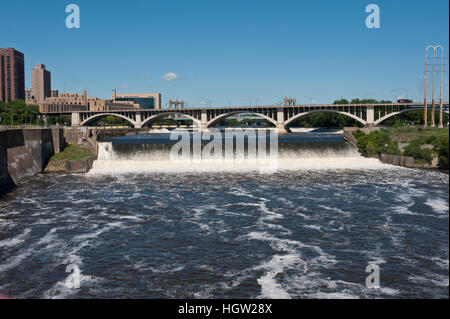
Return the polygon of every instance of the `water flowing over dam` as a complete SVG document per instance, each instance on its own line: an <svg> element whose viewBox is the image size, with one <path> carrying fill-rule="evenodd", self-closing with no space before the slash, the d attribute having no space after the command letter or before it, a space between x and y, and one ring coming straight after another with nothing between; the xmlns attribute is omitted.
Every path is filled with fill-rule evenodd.
<svg viewBox="0 0 450 319"><path fill-rule="evenodd" d="M337 133L281 135L278 145L278 170L261 175L256 162L196 161L170 161L170 150L175 141L157 134L116 138L100 143L98 159L89 174L40 175L24 184L0 203L0 292L14 297L31 298L126 298L435 298L449 298L449 218L448 175L437 172L383 165L378 160L364 158ZM380 288L366 287L367 265L377 265L380 270ZM80 269L80 288L72 289L65 284L71 275L66 270L68 266Z"/></svg>
<svg viewBox="0 0 450 319"><path fill-rule="evenodd" d="M191 155L188 161L173 160L170 153L172 146L177 142L170 140L168 134L152 134L129 137L114 138L109 141L99 143L99 153L91 174L109 173L178 172L188 171L207 172L236 171L250 171L257 170L266 163L249 160L247 154L248 143L246 139L243 160L236 157L237 150L234 150L234 158L230 160L225 158L225 151L224 146L220 157L212 159L193 158L191 145ZM366 158L360 155L356 149L339 134L291 134L284 136L279 136L276 154L270 154L269 144L265 151L272 156L269 160L276 158L276 170L321 169L363 169L390 168L390 166L381 164L377 159ZM203 141L203 147L207 142ZM193 136L191 140L193 145Z"/></svg>

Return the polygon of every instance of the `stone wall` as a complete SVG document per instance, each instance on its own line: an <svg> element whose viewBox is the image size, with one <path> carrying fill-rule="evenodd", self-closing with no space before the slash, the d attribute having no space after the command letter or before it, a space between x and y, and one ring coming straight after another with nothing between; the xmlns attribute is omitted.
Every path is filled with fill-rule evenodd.
<svg viewBox="0 0 450 319"><path fill-rule="evenodd" d="M42 129L19 129L5 130L0 132L0 195L9 189L42 172L45 168L51 156L64 148L64 137L62 129L54 128L52 129L48 128Z"/></svg>

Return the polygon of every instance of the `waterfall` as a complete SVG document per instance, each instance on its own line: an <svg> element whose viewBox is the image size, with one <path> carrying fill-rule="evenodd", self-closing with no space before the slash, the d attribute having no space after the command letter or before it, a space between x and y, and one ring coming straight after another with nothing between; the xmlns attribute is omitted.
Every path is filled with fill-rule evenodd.
<svg viewBox="0 0 450 319"><path fill-rule="evenodd" d="M158 142L154 142L155 137L150 136L141 136L137 139L125 137L109 141L99 142L98 158L94 163L90 174L112 174L158 172L166 173L189 172L218 172L251 171L258 170L267 165L277 166L273 171L320 169L377 169L390 167L373 158L366 158L360 155L354 147L340 137L337 141L335 136L331 142L329 137L317 136L312 135L298 139L289 137L279 138L275 165L271 156L271 163L263 160L236 159L216 158L200 159L191 157L185 160L174 160L171 156L171 150L174 144L166 136L165 140L158 136Z"/></svg>

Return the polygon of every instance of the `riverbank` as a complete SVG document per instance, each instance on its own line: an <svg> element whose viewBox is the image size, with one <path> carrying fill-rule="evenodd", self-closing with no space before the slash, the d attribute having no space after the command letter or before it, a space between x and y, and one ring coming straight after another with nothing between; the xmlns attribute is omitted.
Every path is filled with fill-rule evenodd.
<svg viewBox="0 0 450 319"><path fill-rule="evenodd" d="M96 158L96 155L83 145L69 144L63 151L52 156L47 166L44 171L44 173L68 173L72 174L77 173L86 173L92 168L93 162Z"/></svg>
<svg viewBox="0 0 450 319"><path fill-rule="evenodd" d="M357 129L347 130L347 139L353 140L348 134L350 132L360 152L365 156L378 158L384 162L391 164L408 167L421 168L428 168L445 170L449 170L449 132L448 128L403 127L399 128L391 127L393 128L379 128L371 130L367 129Z"/></svg>

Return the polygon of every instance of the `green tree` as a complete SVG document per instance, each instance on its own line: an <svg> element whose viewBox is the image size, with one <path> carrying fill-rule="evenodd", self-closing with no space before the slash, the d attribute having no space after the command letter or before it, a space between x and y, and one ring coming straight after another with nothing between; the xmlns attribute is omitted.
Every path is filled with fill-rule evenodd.
<svg viewBox="0 0 450 319"><path fill-rule="evenodd" d="M17 100L5 103L0 102L0 116L1 118L0 125L11 125L34 124L39 124L38 116L39 112L39 107L36 105L28 105L22 100Z"/></svg>
<svg viewBox="0 0 450 319"><path fill-rule="evenodd" d="M420 139L414 139L410 141L409 145L405 148L404 153L405 156L410 156L414 157L415 161L420 163L421 162L431 163L433 156L433 151L429 149L421 148L422 143Z"/></svg>

